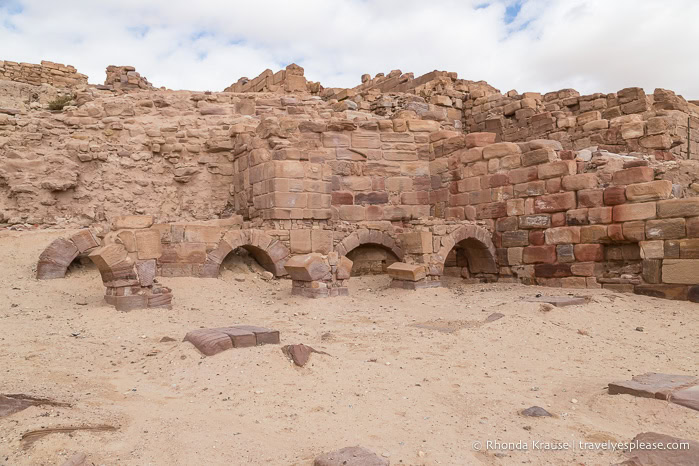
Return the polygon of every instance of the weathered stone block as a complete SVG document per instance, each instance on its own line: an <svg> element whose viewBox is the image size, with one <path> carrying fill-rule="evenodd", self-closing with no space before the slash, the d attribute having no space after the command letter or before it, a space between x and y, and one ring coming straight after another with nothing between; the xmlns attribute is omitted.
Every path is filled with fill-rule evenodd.
<svg viewBox="0 0 699 466"><path fill-rule="evenodd" d="M614 187L610 187L605 189L603 193L603 199L605 205L620 205L626 203L626 188L619 186Z"/></svg>
<svg viewBox="0 0 699 466"><path fill-rule="evenodd" d="M600 244L576 244L574 247L574 251L576 259L581 262L596 262L604 260L604 246Z"/></svg>
<svg viewBox="0 0 699 466"><path fill-rule="evenodd" d="M571 268L570 264L564 263L555 263L551 264L547 263L541 264L535 264L535 273L536 277L545 278L556 278L567 277L571 275Z"/></svg>
<svg viewBox="0 0 699 466"><path fill-rule="evenodd" d="M625 239L629 241L633 241L637 242L645 240L645 222L641 221L623 222L623 235Z"/></svg>
<svg viewBox="0 0 699 466"><path fill-rule="evenodd" d="M557 212L570 210L576 208L576 196L574 192L565 192L563 193L553 194L537 197L534 201L534 209L535 213Z"/></svg>
<svg viewBox="0 0 699 466"><path fill-rule="evenodd" d="M699 239L683 239L679 241L680 253L680 259L699 259ZM699 285L699 277L697 277L697 282Z"/></svg>
<svg viewBox="0 0 699 466"><path fill-rule="evenodd" d="M665 299L678 300L687 300L688 296L688 287L683 285L653 284L640 284L634 286L634 293L642 295Z"/></svg>
<svg viewBox="0 0 699 466"><path fill-rule="evenodd" d="M91 249L99 246L100 244L99 240L91 229L87 228L81 230L77 233L71 236L71 240L75 245L78 249L81 254Z"/></svg>
<svg viewBox="0 0 699 466"><path fill-rule="evenodd" d="M615 205L613 208L613 220L616 222L624 222L629 221L651 219L656 217L656 203L652 202L647 203Z"/></svg>
<svg viewBox="0 0 699 466"><path fill-rule="evenodd" d="M663 259L665 254L664 249L664 241L660 240L655 240L651 241L643 241L639 242L641 258L646 259Z"/></svg>
<svg viewBox="0 0 699 466"><path fill-rule="evenodd" d="M305 254L309 253L314 252L312 247L311 238L311 229L300 229L296 230L290 230L290 249L292 254Z"/></svg>
<svg viewBox="0 0 699 466"><path fill-rule="evenodd" d="M159 231L154 229L144 229L135 231L135 236L138 260L156 259L160 258L162 254L160 235Z"/></svg>
<svg viewBox="0 0 699 466"><path fill-rule="evenodd" d="M502 233L502 247L509 248L514 247L525 246L529 246L529 235L527 230L517 230L513 231L506 231Z"/></svg>
<svg viewBox="0 0 699 466"><path fill-rule="evenodd" d="M524 229L543 229L551 227L551 219L550 215L543 214L541 215L525 215L519 217L519 228Z"/></svg>
<svg viewBox="0 0 699 466"><path fill-rule="evenodd" d="M599 207L595 208L590 208L588 212L588 219L590 224L607 224L612 222L613 218L613 211L612 207Z"/></svg>
<svg viewBox="0 0 699 466"><path fill-rule="evenodd" d="M483 148L483 158L487 160L494 158L500 158L511 155L516 155L521 153L521 149L517 144L508 142L502 142L489 145Z"/></svg>
<svg viewBox="0 0 699 466"><path fill-rule="evenodd" d="M127 229L135 229L148 228L152 226L154 222L153 216L146 215L140 216L126 215L128 216L119 216L112 219L112 230Z"/></svg>
<svg viewBox="0 0 699 466"><path fill-rule="evenodd" d="M586 226L582 226L580 232L580 243L586 243L595 244L605 242L609 240L607 229L607 225L590 225Z"/></svg>
<svg viewBox="0 0 699 466"><path fill-rule="evenodd" d="M328 275L331 269L326 259L321 254L315 253L293 256L285 263L284 268L293 280L306 281L310 281L321 280Z"/></svg>
<svg viewBox="0 0 699 466"><path fill-rule="evenodd" d="M562 227L552 228L545 230L545 239L547 244L555 244L578 243L580 242L580 227L571 226L569 227Z"/></svg>
<svg viewBox="0 0 699 466"><path fill-rule="evenodd" d="M631 201L652 201L664 199L668 199L672 192L672 182L668 180L658 180L644 183L633 184L626 187L626 198Z"/></svg>
<svg viewBox="0 0 699 466"><path fill-rule="evenodd" d="M548 147L542 148L527 152L522 154L521 162L523 167L527 167L544 163L553 162L556 160L556 156L555 152L552 148Z"/></svg>
<svg viewBox="0 0 699 466"><path fill-rule="evenodd" d="M484 147L489 145L494 144L497 136L496 133L484 132L473 132L465 135L466 148L480 147Z"/></svg>
<svg viewBox="0 0 699 466"><path fill-rule="evenodd" d="M336 276L337 280L342 280L349 279L351 275L351 271L353 266L353 262L345 256L341 256L338 261Z"/></svg>
<svg viewBox="0 0 699 466"><path fill-rule="evenodd" d="M562 179L562 185L563 189L570 191L574 191L590 189L597 188L598 182L597 175L594 173L583 173L585 174L580 174L565 176Z"/></svg>
<svg viewBox="0 0 699 466"><path fill-rule="evenodd" d="M686 235L686 227L684 218L669 218L671 219L651 220L647 220L645 227L645 237L650 240L667 239L675 239L684 238Z"/></svg>
<svg viewBox="0 0 699 466"><path fill-rule="evenodd" d="M529 246L524 248L523 253L523 261L525 264L544 263L556 263L556 245L547 245L545 246Z"/></svg>
<svg viewBox="0 0 699 466"><path fill-rule="evenodd" d="M91 252L88 257L94 262L100 271L108 271L113 266L127 259L127 252L123 245L119 244L110 244L96 249Z"/></svg>
<svg viewBox="0 0 699 466"><path fill-rule="evenodd" d="M426 271L424 265L410 264L399 262L395 262L387 267L387 272L390 277L397 280L417 281L426 278Z"/></svg>
<svg viewBox="0 0 699 466"><path fill-rule="evenodd" d="M699 216L699 197L692 197L694 198L678 199L674 199L659 201L657 203L658 218L681 217L694 217Z"/></svg>
<svg viewBox="0 0 699 466"><path fill-rule="evenodd" d="M644 281L650 284L657 284L662 282L662 259L647 259L642 261L642 276Z"/></svg>
<svg viewBox="0 0 699 466"><path fill-rule="evenodd" d="M576 174L576 165L574 161L570 160L560 161L542 164L537 167L539 179L546 179Z"/></svg>
<svg viewBox="0 0 699 466"><path fill-rule="evenodd" d="M399 235L399 240L404 251L408 253L425 254L433 252L433 241L432 233L428 231L413 231L415 232L410 232Z"/></svg>
<svg viewBox="0 0 699 466"><path fill-rule="evenodd" d="M604 205L603 194L604 191L601 189L591 189L587 190L580 190L577 192L578 206L582 208L598 207Z"/></svg>
<svg viewBox="0 0 699 466"><path fill-rule="evenodd" d="M653 181L654 173L653 168L645 166L634 167L617 171L613 173L612 180L613 184L618 186L621 185L626 185Z"/></svg>

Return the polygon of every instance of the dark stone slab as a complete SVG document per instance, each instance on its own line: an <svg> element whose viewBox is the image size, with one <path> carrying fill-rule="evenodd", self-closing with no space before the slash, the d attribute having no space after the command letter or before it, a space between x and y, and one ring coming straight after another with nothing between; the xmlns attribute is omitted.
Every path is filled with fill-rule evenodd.
<svg viewBox="0 0 699 466"><path fill-rule="evenodd" d="M610 395L623 394L628 394L639 397L653 398L667 400L669 395L673 392L679 389L699 385L699 379L693 376L656 373L647 373L641 375L635 376L629 381L616 382L608 384L608 392Z"/></svg>
<svg viewBox="0 0 699 466"><path fill-rule="evenodd" d="M187 333L184 340L191 343L202 353L208 356L212 356L228 349L233 349L233 343L230 337L226 334L217 329L199 329Z"/></svg>
<svg viewBox="0 0 699 466"><path fill-rule="evenodd" d="M501 313L491 313L485 320L485 322L492 322L500 319L504 317L505 317L505 315Z"/></svg>
<svg viewBox="0 0 699 466"><path fill-rule="evenodd" d="M668 397L668 401L677 404L699 411L699 385L695 385L693 386L677 390L670 393Z"/></svg>
<svg viewBox="0 0 699 466"><path fill-rule="evenodd" d="M361 446L355 446L353 447L348 447L318 456L314 461L313 466L389 466L390 462L386 459L380 457L371 451Z"/></svg>
<svg viewBox="0 0 699 466"><path fill-rule="evenodd" d="M256 338L256 345L271 344L280 344L280 335L279 331L261 327L256 326L244 325L237 325L233 327L239 329L249 331L254 333Z"/></svg>

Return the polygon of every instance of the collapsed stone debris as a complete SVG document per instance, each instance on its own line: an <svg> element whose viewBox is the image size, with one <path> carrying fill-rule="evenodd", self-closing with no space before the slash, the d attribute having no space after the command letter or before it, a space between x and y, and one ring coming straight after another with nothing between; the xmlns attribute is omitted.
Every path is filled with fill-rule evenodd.
<svg viewBox="0 0 699 466"><path fill-rule="evenodd" d="M244 78L222 92L196 92L155 89L131 67L108 67L107 86L62 83L74 96L74 105L50 113L41 103L47 83L37 90L39 97L28 103L18 81L0 80L7 112L0 114L0 221L12 227L91 227L79 233L86 237L57 240L42 253L37 268L38 278L59 278L74 258L87 255L97 263L107 288L107 300L124 309L170 304L171 291L157 284L156 276L216 277L226 254L244 247L274 276L291 278L293 293L310 297L343 296L352 273L388 272L394 287L413 289L440 285L442 276L458 276L467 281L508 281L567 288L603 288L664 298L699 301L699 161L699 106L662 88L649 95L640 87L585 97L570 89L546 94L501 92L486 83L459 79L455 73L437 71L418 77L396 70L386 75L362 76L362 83L351 89L326 88L306 80L302 67L292 65L277 73L266 71L252 81Z"/></svg>

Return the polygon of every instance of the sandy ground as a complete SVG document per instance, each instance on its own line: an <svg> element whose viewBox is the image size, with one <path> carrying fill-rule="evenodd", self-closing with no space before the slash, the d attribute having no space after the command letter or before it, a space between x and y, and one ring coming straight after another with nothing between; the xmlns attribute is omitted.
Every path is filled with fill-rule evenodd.
<svg viewBox="0 0 699 466"><path fill-rule="evenodd" d="M233 464L308 465L322 452L360 443L397 464L611 464L625 459L621 452L572 450L558 451L533 450L533 442L628 441L643 430L699 440L699 417L695 411L658 400L606 395L606 383L649 371L699 374L699 305L600 291L561 290L513 285L466 285L452 280L448 287L416 291L389 289L387 276L352 278L351 297L321 300L292 297L288 280L266 282L240 262L217 279L161 279L174 290L174 309L120 313L103 303L103 286L95 268L74 269L64 280L35 281L35 262L42 249L62 232L7 232L0 232L0 393L22 393L70 403L71 408L33 407L0 419L0 465L60 464L75 451L86 452L91 463L112 465ZM306 343L332 356L314 354L305 368L294 367L276 345L226 351L214 357L204 357L181 338L191 329L249 323L281 330L282 344ZM106 424L118 427L114 432L55 433L25 448L19 439L24 432L44 427ZM541 311L541 305L521 301L538 293L557 295L569 292L592 297L587 305ZM486 449L487 441L526 442L529 451ZM556 415L552 418L524 418L518 411L536 404ZM505 317L485 324L485 317L497 311ZM474 451L473 442L483 442L482 451ZM177 341L159 342L166 335Z"/></svg>

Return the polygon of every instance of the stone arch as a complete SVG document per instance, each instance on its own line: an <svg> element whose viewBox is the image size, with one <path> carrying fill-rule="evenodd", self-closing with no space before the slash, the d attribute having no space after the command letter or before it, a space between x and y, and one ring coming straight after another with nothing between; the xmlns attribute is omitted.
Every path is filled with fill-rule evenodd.
<svg viewBox="0 0 699 466"><path fill-rule="evenodd" d="M354 249L362 245L376 245L381 246L389 250L402 262L404 255L403 251L392 237L385 233L379 230L367 229L360 229L348 235L335 247L335 251L342 257Z"/></svg>
<svg viewBox="0 0 699 466"><path fill-rule="evenodd" d="M473 273L486 273L497 274L498 271L496 250L491 238L492 234L485 228L475 225L463 225L441 239L442 246L438 253L436 253L435 261L443 266L451 250L458 245L464 246L465 251L468 261L469 270Z"/></svg>
<svg viewBox="0 0 699 466"><path fill-rule="evenodd" d="M72 261L81 256L85 256L101 244L96 234L90 229L83 229L67 238L59 238L53 241L40 255L37 267L37 279L47 279L64 278L67 270Z"/></svg>
<svg viewBox="0 0 699 466"><path fill-rule="evenodd" d="M221 265L226 256L234 250L241 247L249 251L261 266L278 277L286 274L284 265L290 254L289 249L280 241L268 235L264 231L256 229L244 229L240 230L231 230L225 233L215 249L208 253L206 262L201 276L213 278L218 277Z"/></svg>

